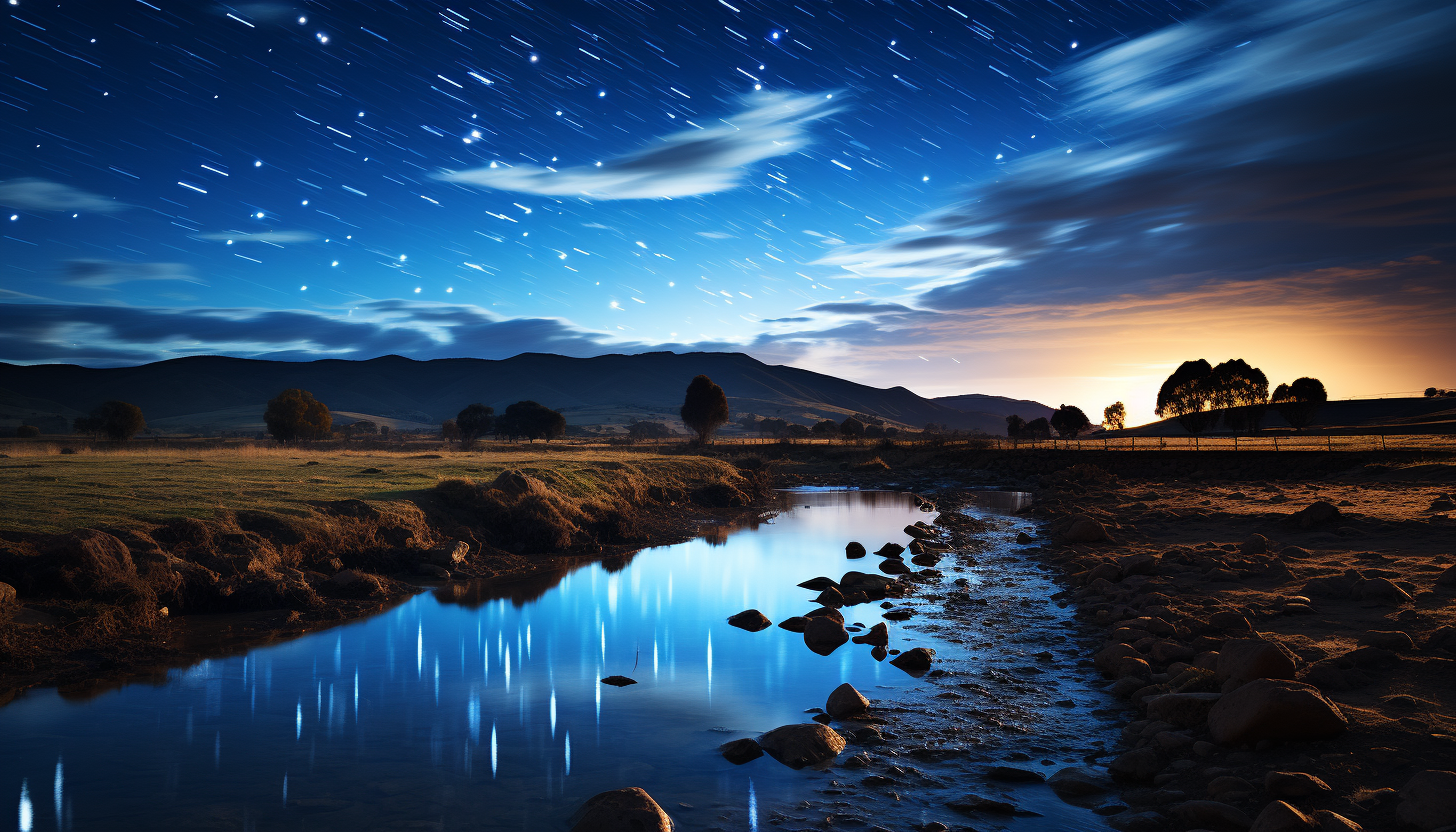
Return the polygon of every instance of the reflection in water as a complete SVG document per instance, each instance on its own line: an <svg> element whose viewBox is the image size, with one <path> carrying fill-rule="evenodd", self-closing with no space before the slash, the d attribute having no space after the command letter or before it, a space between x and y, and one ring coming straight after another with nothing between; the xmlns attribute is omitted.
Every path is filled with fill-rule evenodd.
<svg viewBox="0 0 1456 832"><path fill-rule="evenodd" d="M785 512L754 529L715 527L707 538L646 551L607 567L597 564L505 584L450 585L365 621L170 673L164 686L131 685L84 702L69 702L52 691L32 691L0 711L0 736L6 736L0 782L20 786L19 828L55 828L153 829L162 827L350 830L402 828L425 821L484 829L557 828L589 796L608 789L641 785L668 808L684 802L700 808L673 813L684 830L713 825L730 812L738 828L756 829L760 807L786 806L810 796L824 775L791 771L766 758L735 768L716 753L721 742L803 720L842 681L889 701L921 683L872 657L868 646L847 644L826 658L806 650L801 636L775 627L754 634L727 626L725 618L751 606L777 622L817 606L797 583L818 575L837 577L855 565L843 557L846 541L909 543L901 529L926 515L904 494L809 490L790 494ZM892 644L965 653L965 648L889 621ZM43 782L54 765L55 806L33 805L28 783ZM869 626L882 621L877 605L846 608L847 623ZM638 684L617 688L598 682L607 675L628 675ZM489 776L477 762L488 724Z"/></svg>

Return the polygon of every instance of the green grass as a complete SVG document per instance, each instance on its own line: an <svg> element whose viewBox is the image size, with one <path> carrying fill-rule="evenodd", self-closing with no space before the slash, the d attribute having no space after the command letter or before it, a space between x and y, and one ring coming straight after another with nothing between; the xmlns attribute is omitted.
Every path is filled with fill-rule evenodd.
<svg viewBox="0 0 1456 832"><path fill-rule="evenodd" d="M584 501L609 485L632 479L644 484L687 488L733 475L733 466L719 460L689 455L666 456L601 449L527 449L481 453L441 452L438 459L426 459L417 451L402 452L240 448L209 450L126 448L61 455L52 447L32 444L30 454L11 444L8 459L0 459L0 530L55 533L83 527L149 525L176 517L211 518L221 509L249 509L298 514L307 513L306 500L406 500L445 479L466 478L487 483L502 471L513 467L540 479L566 497Z"/></svg>

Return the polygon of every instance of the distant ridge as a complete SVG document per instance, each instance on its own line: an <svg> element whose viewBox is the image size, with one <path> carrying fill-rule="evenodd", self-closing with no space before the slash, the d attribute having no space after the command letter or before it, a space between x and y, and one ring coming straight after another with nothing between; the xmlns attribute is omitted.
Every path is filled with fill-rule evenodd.
<svg viewBox="0 0 1456 832"><path fill-rule="evenodd" d="M58 364L24 366L0 363L0 386L17 397L50 402L73 413L87 411L105 400L120 399L139 405L149 421L172 428L198 431L254 429L268 400L285 388L306 388L334 411L385 417L403 422L437 424L475 401L503 410L510 403L528 398L562 411L572 425L622 425L636 418L675 420L685 389L695 374L707 374L726 390L735 419L746 412L805 424L863 413L914 429L932 422L963 430L1004 431L1004 417L984 412L968 412L919 396L904 387L881 389L806 370L764 363L741 353L652 353L577 358L529 352L504 360L460 358L418 361L394 355L359 361L327 359L304 363L211 356L187 357L132 367L95 368Z"/></svg>
<svg viewBox="0 0 1456 832"><path fill-rule="evenodd" d="M1050 418L1055 409L1035 401L980 394L966 394L964 395L938 397L932 400L942 405L967 412L988 414L999 417L1002 421L997 431L987 431L997 433L1004 432L1004 419L1011 415L1019 415L1028 422L1041 417Z"/></svg>

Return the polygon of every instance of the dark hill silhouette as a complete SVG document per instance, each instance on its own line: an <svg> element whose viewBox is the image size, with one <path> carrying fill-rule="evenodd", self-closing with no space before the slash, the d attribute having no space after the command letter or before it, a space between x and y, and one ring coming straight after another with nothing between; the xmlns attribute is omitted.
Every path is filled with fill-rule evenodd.
<svg viewBox="0 0 1456 832"><path fill-rule="evenodd" d="M1321 405L1310 428L1314 431L1361 433L1456 433L1456 398L1400 398L1336 400ZM1108 434L1112 436L1187 436L1187 431L1174 419L1166 419ZM1262 428L1269 430L1290 430L1289 423L1280 416L1276 406L1271 406L1263 417ZM1226 435L1228 431L1221 421L1211 426L1203 435Z"/></svg>
<svg viewBox="0 0 1456 832"><path fill-rule="evenodd" d="M866 413L916 429L930 422L997 433L1004 429L1003 418L946 407L901 387L880 389L797 368L766 364L741 353L653 353L581 358L528 352L503 361L464 358L418 361L393 355L362 361L332 360L289 362L210 356L189 357L124 368L88 368L75 365L0 365L0 386L18 395L48 400L81 413L106 400L119 399L139 405L148 419L200 427L235 427L210 414L226 411L261 413L265 403L283 389L295 387L310 391L331 409L436 424L475 401L503 410L510 403L528 398L564 412L571 424L620 424L632 418L675 418L687 385L696 374L707 374L727 391L734 418L747 412L809 424L818 419Z"/></svg>
<svg viewBox="0 0 1456 832"><path fill-rule="evenodd" d="M987 432L1003 433L1005 426L1004 419L1011 415L1018 415L1027 421L1043 417L1050 419L1055 409L1035 401L981 394L967 394L963 395L937 397L932 400L939 404L970 413L978 413L1002 419L999 430Z"/></svg>

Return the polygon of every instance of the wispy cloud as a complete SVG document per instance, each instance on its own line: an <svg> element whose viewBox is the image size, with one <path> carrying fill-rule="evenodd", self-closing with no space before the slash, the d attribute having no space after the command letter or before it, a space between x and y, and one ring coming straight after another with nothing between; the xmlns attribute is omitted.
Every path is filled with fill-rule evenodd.
<svg viewBox="0 0 1456 832"><path fill-rule="evenodd" d="M63 266L62 281L74 285L96 287L105 287L127 282L157 280L174 280L202 284L200 280L191 274L187 266L179 263L131 262L91 259L68 260Z"/></svg>
<svg viewBox="0 0 1456 832"><path fill-rule="evenodd" d="M114 199L93 194L67 185L33 177L24 177L0 182L0 204L13 209L32 211L59 212L63 211L101 213L120 211L131 207Z"/></svg>
<svg viewBox="0 0 1456 832"><path fill-rule="evenodd" d="M312 242L320 239L320 235L312 232L292 230L273 230L260 232L212 232L194 235L195 239L211 241L255 242L279 244L291 244Z"/></svg>
<svg viewBox="0 0 1456 832"><path fill-rule="evenodd" d="M1070 67L1061 78L1074 97L1065 117L1088 127L1097 140L1046 151L1007 166L1001 178L975 187L965 198L879 245L839 249L824 260L858 274L919 284L925 303L943 308L1014 302L1032 297L1074 302L1145 290L1172 281L1190 286L1306 267L1379 261L1448 247L1456 214L1456 110L1444 103L1456 70L1456 7L1443 0L1242 0L1199 18L1107 50Z"/></svg>
<svg viewBox="0 0 1456 832"><path fill-rule="evenodd" d="M765 159L790 154L810 144L809 125L840 110L832 94L760 93L742 97L742 110L708 126L672 134L639 151L591 165L556 169L529 165L485 167L437 174L439 179L486 188L550 196L574 196L592 200L613 200L695 196L733 189L741 183L747 166Z"/></svg>

